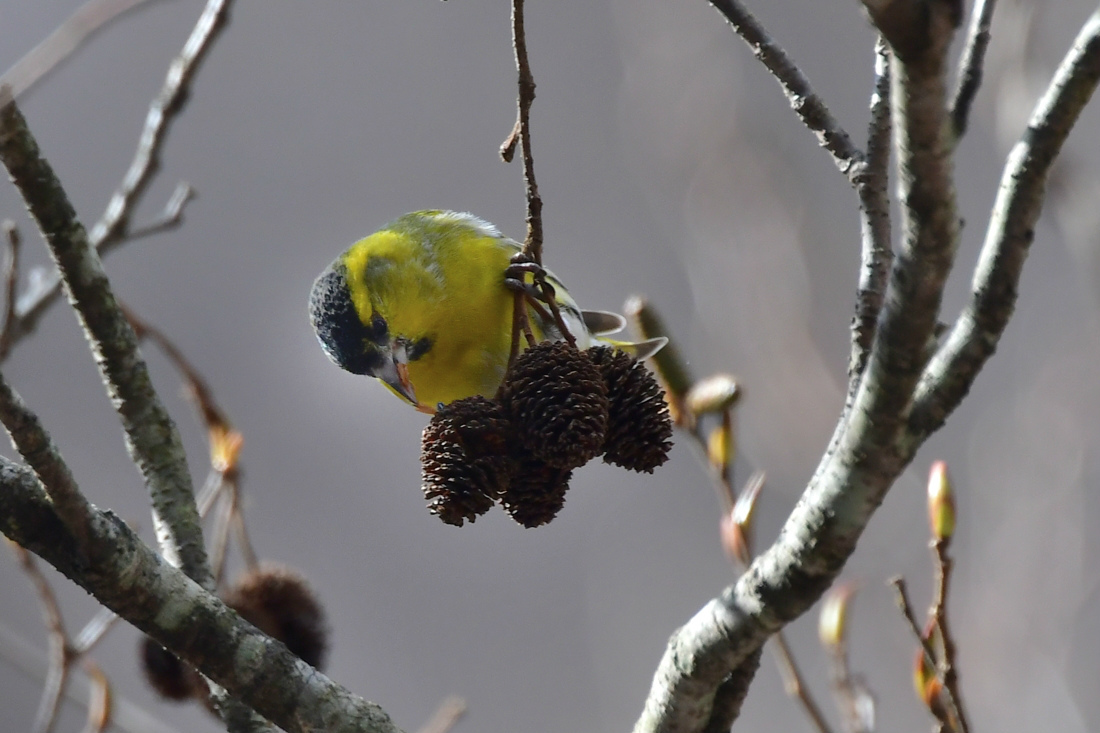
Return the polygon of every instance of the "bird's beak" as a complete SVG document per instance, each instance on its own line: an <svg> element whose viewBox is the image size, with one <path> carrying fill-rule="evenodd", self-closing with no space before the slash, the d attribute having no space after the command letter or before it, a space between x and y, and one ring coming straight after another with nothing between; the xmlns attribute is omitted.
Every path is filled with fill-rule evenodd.
<svg viewBox="0 0 1100 733"><path fill-rule="evenodd" d="M376 376L387 384L397 393L406 399L416 407L418 403L414 389L409 379L408 370L408 361L405 343L396 339L391 345L391 359L386 361L380 371Z"/></svg>

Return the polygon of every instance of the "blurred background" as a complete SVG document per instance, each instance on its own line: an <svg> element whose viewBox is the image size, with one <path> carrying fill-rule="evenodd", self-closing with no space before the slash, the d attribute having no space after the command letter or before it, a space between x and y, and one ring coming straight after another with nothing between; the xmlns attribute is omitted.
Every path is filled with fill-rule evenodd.
<svg viewBox="0 0 1100 733"><path fill-rule="evenodd" d="M431 207L470 210L522 240L525 206L520 165L502 163L496 152L516 116L508 2L501 0L239 3L168 140L161 171L134 223L155 219L179 180L198 190L181 229L128 244L106 261L118 297L176 342L201 371L245 439L242 460L248 524L260 556L300 568L324 601L334 636L328 674L386 709L406 731L420 727L446 695L461 694L471 708L459 731L622 732L634 725L668 635L737 576L718 543L720 507L705 469L682 438L667 465L649 477L594 463L576 472L564 511L548 527L524 530L498 510L459 530L427 513L419 488L418 442L425 420L372 381L341 372L319 350L304 309L312 280L343 248L404 212ZM584 307L616 310L631 293L644 293L666 318L696 376L730 370L743 381L738 479L765 468L769 482L758 508L758 544L772 541L826 446L842 401L859 250L856 196L749 51L703 0L561 0L528 7L529 52L538 92L532 115L535 168L545 203L546 260ZM852 663L875 691L882 729L919 729L932 721L911 692L913 645L884 581L903 573L921 610L932 589L923 485L931 461L947 459L958 490L957 568L950 607L970 721L980 729L1085 731L1100 729L1100 493L1100 384L1095 366L1100 355L1100 108L1095 100L1068 141L1021 285L1017 315L971 395L888 495L843 576L859 586L851 627ZM88 227L96 221L129 162L149 103L204 5L198 0L157 0L115 22L20 100L30 125ZM1003 0L998 9L986 80L957 160L960 209L967 222L943 314L950 321L964 302L1004 156L1022 130L1035 99L1095 3L1065 0L1053 6ZM46 422L87 495L151 533L147 499L72 312L58 305L4 365L5 375ZM778 0L752 7L860 144L865 136L875 37L856 5ZM30 730L45 664L46 638L31 585L7 550L0 554L0 701L6 731ZM120 624L94 653L122 699L151 715L150 731L215 731L221 726L197 706L164 704L141 682L136 665L137 632ZM80 6L76 0L5 0L0 6L0 69L14 63ZM767 656L738 723L740 730L808 730L804 715L787 697ZM147 348L152 373L182 431L197 482L209 468L204 433L168 362ZM836 722L815 618L805 617L788 631L812 689ZM0 185L0 214L23 227L27 268L48 260L13 188ZM97 607L82 591L52 574L74 633ZM84 711L68 704L60 730L77 730Z"/></svg>

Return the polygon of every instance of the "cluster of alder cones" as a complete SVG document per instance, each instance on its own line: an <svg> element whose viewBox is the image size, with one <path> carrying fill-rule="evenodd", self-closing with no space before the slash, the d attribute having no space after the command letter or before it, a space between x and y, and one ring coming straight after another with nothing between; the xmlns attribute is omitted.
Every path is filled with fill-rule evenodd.
<svg viewBox="0 0 1100 733"><path fill-rule="evenodd" d="M498 502L515 521L528 528L551 521L562 507L573 470L602 455L605 462L648 474L668 459L672 426L663 391L645 366L623 351L603 346L580 350L565 342L545 342L527 349L516 359L495 399L476 396L441 406L422 435L422 487L431 511L446 523L461 526L466 520L472 522Z"/></svg>

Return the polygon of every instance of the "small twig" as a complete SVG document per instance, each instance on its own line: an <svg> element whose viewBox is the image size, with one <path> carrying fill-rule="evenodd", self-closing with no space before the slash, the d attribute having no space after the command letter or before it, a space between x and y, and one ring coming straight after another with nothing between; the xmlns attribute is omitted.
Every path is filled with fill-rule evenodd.
<svg viewBox="0 0 1100 733"><path fill-rule="evenodd" d="M863 154L855 147L847 133L832 115L823 101L813 90L807 78L785 51L774 41L751 13L737 0L710 0L711 4L725 17L735 31L750 47L754 55L768 70L781 86L791 106L805 124L817 137L821 146L831 154L839 170L851 178L857 166L863 159Z"/></svg>
<svg viewBox="0 0 1100 733"><path fill-rule="evenodd" d="M874 698L862 677L852 672L849 656L846 629L849 625L847 608L855 590L853 584L845 583L832 589L826 599L821 615L820 637L823 645L830 656L830 678L835 700L843 721L843 727L850 733L871 733L874 729Z"/></svg>
<svg viewBox="0 0 1100 733"><path fill-rule="evenodd" d="M933 542L932 546L936 560L936 592L931 614L940 631L943 647L943 658L938 668L944 683L944 687L950 694L953 710L957 720L957 733L968 733L970 727L961 698L961 689L958 678L956 662L957 648L948 626L947 601L953 562L948 553L950 538L948 537Z"/></svg>
<svg viewBox="0 0 1100 733"><path fill-rule="evenodd" d="M13 96L17 98L44 78L110 22L120 18L126 13L144 4L148 0L88 0L42 41L0 76L0 86L7 84L12 88Z"/></svg>
<svg viewBox="0 0 1100 733"><path fill-rule="evenodd" d="M890 52L881 36L876 44L875 81L871 100L866 163L855 187L860 201L861 240L862 245L860 277L852 326L852 340L849 364L849 397L854 396L868 359L876 331L877 321L884 301L892 262L890 200L888 188L891 135Z"/></svg>
<svg viewBox="0 0 1100 733"><path fill-rule="evenodd" d="M697 421L691 424L681 426L692 439L692 444L698 460L708 467L708 473L711 477L719 502L727 513L732 509L736 500L737 492L732 483L725 480L720 471L716 470L709 460L707 441Z"/></svg>
<svg viewBox="0 0 1100 733"><path fill-rule="evenodd" d="M102 256L129 239L129 222L134 209L138 206L160 166L160 154L172 123L182 111L190 94L191 85L200 67L228 20L232 0L208 0L206 7L179 54L171 64L164 85L151 105L131 164L100 219L88 235L91 244ZM18 322L12 337L13 343L32 332L43 315L61 294L61 279L55 273L50 281L45 283L30 297L21 298L17 308ZM181 212L189 197L180 203Z"/></svg>
<svg viewBox="0 0 1100 733"><path fill-rule="evenodd" d="M819 706L811 694L782 630L778 630L772 637L774 643L772 647L780 674L783 680L786 693L801 705L816 730L820 733L832 733ZM740 527L742 534L742 540L736 547L738 554L737 560L744 569L751 564L754 554L749 526ZM731 511L736 504L738 496L732 488L730 472L718 470L714 472L719 483L725 487L729 504L727 511ZM742 492L742 496L752 494L752 501L764 483L763 473L756 473ZM696 425L695 429L688 431L706 452L706 443ZM723 420L730 420L730 409L723 411Z"/></svg>
<svg viewBox="0 0 1100 733"><path fill-rule="evenodd" d="M204 424L209 429L220 429L228 432L234 430L224 411L218 405L209 386L196 368L190 363L181 350L160 330L144 321L131 309L120 303L121 309L139 339L152 341L165 355L180 374L187 386L189 394L199 411Z"/></svg>
<svg viewBox="0 0 1100 733"><path fill-rule="evenodd" d="M107 609L101 609L80 634L75 642L71 641L66 630L60 605L48 581L39 568L32 554L12 541L8 541L23 570L34 586L41 607L48 638L49 661L34 728L35 733L50 733L56 724L61 704L67 693L73 666L82 660L92 684L92 697L89 703L88 731L101 730L110 721L109 684L97 665L85 656L118 617ZM97 692L96 684L102 686Z"/></svg>
<svg viewBox="0 0 1100 733"><path fill-rule="evenodd" d="M555 289L552 284L548 282L544 273L539 273L535 275L536 282L541 291L543 301L548 305L553 322L562 336L571 346L575 346L576 342L575 338L564 321L561 314L560 308L557 302Z"/></svg>
<svg viewBox="0 0 1100 733"><path fill-rule="evenodd" d="M468 708L466 701L461 697L452 695L444 699L431 718L416 733L448 733L465 714Z"/></svg>
<svg viewBox="0 0 1100 733"><path fill-rule="evenodd" d="M932 669L938 669L937 655L929 639L926 639L915 617L908 595L906 580L900 576L895 576L888 581L895 591L895 599L897 607L907 622L911 632L923 651L925 660Z"/></svg>
<svg viewBox="0 0 1100 733"><path fill-rule="evenodd" d="M128 230L131 215L160 166L160 154L172 123L181 111L190 95L190 84L218 35L228 22L232 0L208 0L206 7L180 53L170 66L165 83L150 108L134 159L101 219L91 230L90 240L98 246L103 242L124 237Z"/></svg>
<svg viewBox="0 0 1100 733"><path fill-rule="evenodd" d="M260 563L251 541L244 518L242 504L239 491L234 485L231 504L232 524L238 547L246 567L250 571L258 568Z"/></svg>
<svg viewBox="0 0 1100 733"><path fill-rule="evenodd" d="M215 587L222 588L225 580L228 562L229 536L231 515L224 494L218 510L214 514L214 524L210 531L211 537L210 561L214 576Z"/></svg>
<svg viewBox="0 0 1100 733"><path fill-rule="evenodd" d="M965 134L971 109L982 80L985 54L991 37L990 31L996 0L976 0L972 13L965 46L959 62L959 66L950 114L956 141Z"/></svg>
<svg viewBox="0 0 1100 733"><path fill-rule="evenodd" d="M130 241L178 228L183 222L183 216L186 205L197 197L195 190L187 182L180 182L169 198L160 216L152 222L129 231L126 238Z"/></svg>
<svg viewBox="0 0 1100 733"><path fill-rule="evenodd" d="M944 666L939 659L939 655L933 646L931 639L926 637L918 625L909 600L905 580L900 575L890 579L889 583L895 590L896 604L907 622L923 653L924 661L943 678ZM930 710L934 715L947 717L943 722L956 729L956 733L964 733L969 728L961 728L964 720L954 691L945 684L942 689L943 702L947 705L942 710L930 705Z"/></svg>
<svg viewBox="0 0 1100 733"><path fill-rule="evenodd" d="M77 654L84 655L92 649L119 620L118 615L109 609L101 608L76 636L72 643L72 647Z"/></svg>
<svg viewBox="0 0 1100 733"><path fill-rule="evenodd" d="M13 542L7 541L16 556L24 573L31 581L37 595L47 633L49 650L49 663L42 691L34 728L35 733L49 733L53 729L68 682L70 664L75 659L65 628L60 606L50 584L40 570L32 555L25 549Z"/></svg>
<svg viewBox="0 0 1100 733"><path fill-rule="evenodd" d="M535 85L528 60L524 22L524 0L512 0L512 21L513 41L518 77L517 119L512 131L501 147L501 156L506 161L512 160L518 136L523 164L527 204L527 234L524 244L524 252L532 262L541 266L542 260L543 233L541 216L542 202L534 175L530 133L530 109L535 97Z"/></svg>
<svg viewBox="0 0 1100 733"><path fill-rule="evenodd" d="M20 271L20 255L22 238L18 228L12 220L4 220L3 227L8 246L8 254L5 263L5 299L2 325L0 325L0 362L5 358L11 346L15 326L17 291Z"/></svg>
<svg viewBox="0 0 1100 733"><path fill-rule="evenodd" d="M799 702L812 722L815 729L821 733L831 733L831 730L821 710L807 688L803 677L796 663L790 648L782 631L778 631L773 637L773 647L778 667L783 678L785 689L788 695Z"/></svg>
<svg viewBox="0 0 1100 733"><path fill-rule="evenodd" d="M86 657L83 661L83 666L89 681L89 697L86 721L83 733L102 733L113 721L113 698L110 682L106 675L95 661Z"/></svg>
<svg viewBox="0 0 1100 733"><path fill-rule="evenodd" d="M37 685L43 684L44 670L43 653L41 649L27 641L23 635L0 623L0 658L20 675ZM125 698L115 697L112 701L112 729L124 733L180 733L153 715L135 705ZM88 698L80 688L80 683L66 687L65 701L81 708L89 703ZM73 673L73 682L79 682L81 677Z"/></svg>

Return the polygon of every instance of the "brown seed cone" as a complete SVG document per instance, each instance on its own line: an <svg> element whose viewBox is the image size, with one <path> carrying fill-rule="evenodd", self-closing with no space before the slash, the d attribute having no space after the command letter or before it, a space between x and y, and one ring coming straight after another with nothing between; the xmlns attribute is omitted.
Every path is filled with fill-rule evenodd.
<svg viewBox="0 0 1100 733"><path fill-rule="evenodd" d="M206 684L196 671L150 637L144 636L139 644L139 651L143 673L150 686L163 698L174 701L183 701L200 696L205 696L208 692Z"/></svg>
<svg viewBox="0 0 1100 733"><path fill-rule="evenodd" d="M502 506L516 522L526 527L536 527L550 522L563 507L571 476L572 470L552 466L530 455L525 455L519 462L511 483L501 499Z"/></svg>
<svg viewBox="0 0 1100 733"><path fill-rule="evenodd" d="M501 406L495 402L479 395L441 406L422 435L422 489L429 504L429 510L446 523L461 527L465 520L473 522L490 508L507 487L514 469L514 460L510 454L511 425Z"/></svg>
<svg viewBox="0 0 1100 733"><path fill-rule="evenodd" d="M640 472L652 473L655 468L666 462L671 445L672 426L667 403L662 390L656 380L645 366L628 354L610 347L593 347L586 352L600 370L606 383L610 403L608 428L603 449L605 462Z"/></svg>
<svg viewBox="0 0 1100 733"><path fill-rule="evenodd" d="M323 607L303 576L291 568L276 564L265 564L239 578L224 594L224 602L244 618L261 630L284 643L290 651L309 664L319 669L323 668L328 648L328 631Z"/></svg>
<svg viewBox="0 0 1100 733"><path fill-rule="evenodd" d="M572 469L583 465L601 453L608 424L608 401L606 387L599 371L584 353L564 342L544 342L526 350L517 358L502 385L500 399L515 425L523 446L538 459L557 468Z"/></svg>

